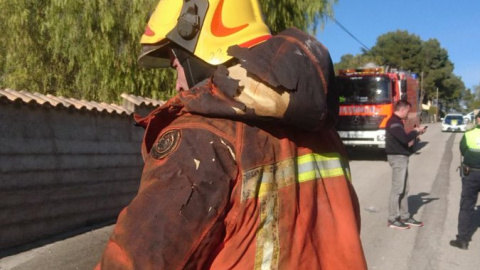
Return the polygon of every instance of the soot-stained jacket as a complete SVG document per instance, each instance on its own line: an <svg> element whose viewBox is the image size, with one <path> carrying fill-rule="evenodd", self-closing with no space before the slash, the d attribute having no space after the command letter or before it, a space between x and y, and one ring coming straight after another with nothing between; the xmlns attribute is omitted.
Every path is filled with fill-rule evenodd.
<svg viewBox="0 0 480 270"><path fill-rule="evenodd" d="M137 123L146 128L142 148L145 164L138 193L131 203L121 212L97 269L336 269L367 269L359 236L360 224L358 200L351 184L348 163L343 145L334 127L338 112L338 98L335 90L333 69L328 51L314 38L292 27L250 50L232 46L228 52L239 60L239 64L229 68L219 67L212 78L189 90L180 93Z"/></svg>

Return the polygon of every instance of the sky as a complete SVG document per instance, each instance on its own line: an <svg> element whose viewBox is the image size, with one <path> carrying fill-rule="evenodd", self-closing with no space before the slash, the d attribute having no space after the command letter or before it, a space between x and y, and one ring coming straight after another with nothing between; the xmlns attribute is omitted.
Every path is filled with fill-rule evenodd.
<svg viewBox="0 0 480 270"><path fill-rule="evenodd" d="M400 30L419 36L421 40L437 39L441 47L448 52L450 61L454 63L454 73L461 78L467 88L473 89L474 85L480 85L480 0L463 0L453 1L431 0L405 0L401 1L377 0L339 0L334 7L334 18L361 42L361 44L353 38L338 25L331 20L326 21L323 29L317 29L317 39L327 47L334 63L339 62L341 57L346 54L355 55L361 53L362 44L370 48L375 45L378 37L389 32Z"/></svg>

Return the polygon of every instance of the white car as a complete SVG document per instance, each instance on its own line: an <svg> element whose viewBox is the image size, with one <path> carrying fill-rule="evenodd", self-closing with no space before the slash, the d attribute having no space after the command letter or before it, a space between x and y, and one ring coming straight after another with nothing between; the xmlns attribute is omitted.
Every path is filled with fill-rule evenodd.
<svg viewBox="0 0 480 270"><path fill-rule="evenodd" d="M443 132L450 131L455 132L453 131L464 132L466 131L466 125L463 114L447 114L444 118L442 122L442 130Z"/></svg>

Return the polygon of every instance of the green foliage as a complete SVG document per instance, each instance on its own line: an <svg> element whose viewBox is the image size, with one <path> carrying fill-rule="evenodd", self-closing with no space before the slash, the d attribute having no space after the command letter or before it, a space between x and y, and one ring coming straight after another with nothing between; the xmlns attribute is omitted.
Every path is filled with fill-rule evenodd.
<svg viewBox="0 0 480 270"><path fill-rule="evenodd" d="M270 28L273 34L280 32L290 27L295 27L313 34L317 31L318 26L322 26L326 18L333 15L333 5L339 1L337 0L259 0L261 5L262 10L265 15L265 21Z"/></svg>
<svg viewBox="0 0 480 270"><path fill-rule="evenodd" d="M48 42L48 36L42 33L40 26L32 21L40 21L45 20L44 6L47 1L36 1L20 0L15 2L3 0L0 3L0 21L3 32L0 41L0 48L3 48L0 52L1 75L2 85L14 85L18 88L22 89L27 88L30 84L34 84L39 88L44 88L47 83L47 80L44 75L48 65L43 61L48 58L48 54L44 49L44 44Z"/></svg>
<svg viewBox="0 0 480 270"><path fill-rule="evenodd" d="M136 65L136 57L140 49L139 39L144 27L148 11L152 9L156 3L152 0L120 1L95 0L87 1L47 0L34 1L32 0L10 1L1 0L0 5L0 19L7 25L0 45L6 50L0 52L1 76L0 87L65 96L73 98L113 102L120 100L120 94L124 92L156 98L163 98L166 92L159 92L160 89L172 89L171 71L147 71L139 69ZM170 90L167 95L174 91Z"/></svg>
<svg viewBox="0 0 480 270"><path fill-rule="evenodd" d="M385 34L377 38L377 42L367 54L377 56L382 59L382 65L385 65L405 70L410 70L414 72L418 72L417 65L422 49L422 41L418 36L409 34L407 31L398 31Z"/></svg>
<svg viewBox="0 0 480 270"><path fill-rule="evenodd" d="M429 111L428 109L428 114L431 115L435 115L437 114L437 110L438 110L436 106L430 106Z"/></svg>
<svg viewBox="0 0 480 270"><path fill-rule="evenodd" d="M465 95L467 96L467 104L469 111L480 108L480 81L479 84L472 87L474 88L470 91L466 91Z"/></svg>
<svg viewBox="0 0 480 270"><path fill-rule="evenodd" d="M119 102L121 92L158 99L165 99L174 94L174 71L167 69L150 70L140 69L137 65L137 57L140 50L139 40L144 30L149 13L156 7L158 0L119 0L115 1L103 0L78 1L72 0L20 0L14 1L0 0L0 26L3 32L0 41L0 88L9 88L82 99L110 102ZM324 16L331 16L333 6L338 0L260 0L268 24L274 34L292 26L314 33L324 20Z"/></svg>
<svg viewBox="0 0 480 270"><path fill-rule="evenodd" d="M426 41L421 40L419 36L403 31L396 31L387 33L378 37L376 44L372 47L370 51L365 51L361 54L354 56L350 54L342 56L341 61L335 64L335 68L352 68L362 66L369 62L373 62L378 65L402 69L423 75L424 102L427 99L432 99L436 97L436 90L438 87L440 99L444 100L444 103L454 107L459 107L458 99L462 97L465 87L460 77L453 74L453 63L449 60L448 53L440 44L437 39L430 39Z"/></svg>
<svg viewBox="0 0 480 270"><path fill-rule="evenodd" d="M365 66L366 64L371 63L381 63L382 61L381 57L376 56L361 54L356 55L354 56L351 54L347 54L342 56L340 62L335 64L334 66L335 70L351 68L360 68Z"/></svg>
<svg viewBox="0 0 480 270"><path fill-rule="evenodd" d="M468 112L473 110L475 108L474 104L475 100L475 94L473 94L469 89L465 89L467 90L462 91L461 96L462 96L461 98L464 102L466 107L466 111Z"/></svg>

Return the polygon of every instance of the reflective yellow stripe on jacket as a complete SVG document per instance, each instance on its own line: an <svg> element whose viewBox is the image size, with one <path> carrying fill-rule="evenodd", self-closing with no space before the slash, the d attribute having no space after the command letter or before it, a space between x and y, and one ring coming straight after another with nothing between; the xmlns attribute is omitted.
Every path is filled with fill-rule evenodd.
<svg viewBox="0 0 480 270"><path fill-rule="evenodd" d="M258 167L248 171L243 174L242 197L242 201L251 198L260 198L270 192L274 192L283 187L293 184L297 181L300 183L317 179L334 177L343 175L350 180L350 175L349 168L343 165L342 159L338 153L326 153L322 154L312 153L301 156L285 160L274 164ZM295 172L298 172L298 178L296 177Z"/></svg>
<svg viewBox="0 0 480 270"><path fill-rule="evenodd" d="M275 164L258 167L248 171L243 174L242 189L242 201L253 198L259 198L260 210L260 227L257 234L256 245L255 265L254 269L273 269L278 263L279 252L278 217L278 190L289 185L320 179L343 176L350 180L350 175L348 167L343 165L342 159L338 153L332 153L320 154L312 153L279 162Z"/></svg>
<svg viewBox="0 0 480 270"><path fill-rule="evenodd" d="M328 153L323 155L317 154L310 154L301 156L297 158L298 166L299 178L299 182L309 181L314 179L341 176L346 174L346 178L350 179L350 175L347 168L343 168L342 165L341 159L338 153Z"/></svg>

